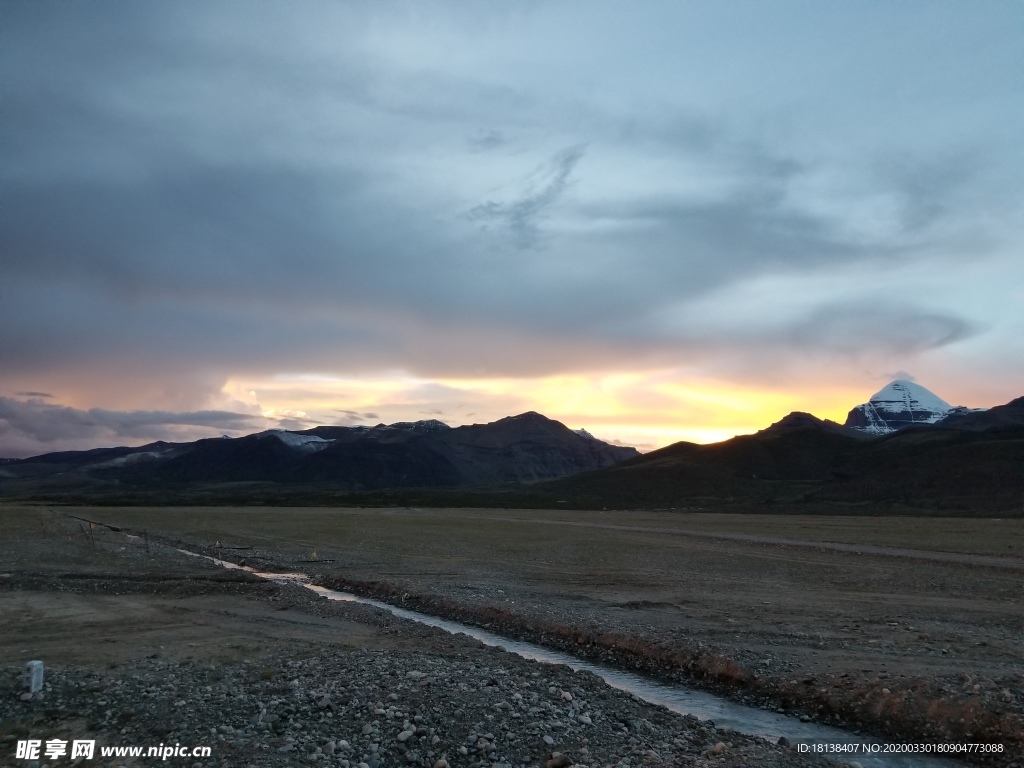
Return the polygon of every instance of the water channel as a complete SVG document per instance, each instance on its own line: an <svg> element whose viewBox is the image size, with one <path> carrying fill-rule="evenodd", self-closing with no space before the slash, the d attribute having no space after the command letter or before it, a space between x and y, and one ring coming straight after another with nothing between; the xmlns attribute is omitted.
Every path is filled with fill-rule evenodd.
<svg viewBox="0 0 1024 768"><path fill-rule="evenodd" d="M479 628L397 607L384 602L310 584L307 574L261 572L249 567L179 549L184 554L205 558L227 568L244 570L258 577L278 582L298 584L330 600L361 603L385 610L397 617L438 628L453 634L464 634L483 643L538 662L564 665L596 674L611 686L630 693L643 701L662 706L674 712L712 721L718 727L727 727L744 734L762 737L775 741L784 736L794 745L836 744L860 745L858 751L820 755L837 763L857 762L865 768L964 768L966 764L945 758L883 753L885 745L894 743L811 722L801 722L798 718L735 703L723 698L679 684L666 683L612 667L584 661L571 655L526 642L512 640Z"/></svg>

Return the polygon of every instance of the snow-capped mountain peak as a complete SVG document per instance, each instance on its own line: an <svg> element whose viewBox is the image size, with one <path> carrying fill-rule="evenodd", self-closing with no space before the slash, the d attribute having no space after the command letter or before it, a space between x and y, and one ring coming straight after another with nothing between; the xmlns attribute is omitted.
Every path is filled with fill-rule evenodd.
<svg viewBox="0 0 1024 768"><path fill-rule="evenodd" d="M883 404L888 409L893 412L922 410L935 412L951 410L952 406L921 385L911 381L898 379L891 382L872 396L869 402Z"/></svg>
<svg viewBox="0 0 1024 768"><path fill-rule="evenodd" d="M921 385L904 379L899 379L891 382L873 395L868 402L855 407L848 415L845 426L871 434L886 434L914 424L933 424L953 410L952 406Z"/></svg>

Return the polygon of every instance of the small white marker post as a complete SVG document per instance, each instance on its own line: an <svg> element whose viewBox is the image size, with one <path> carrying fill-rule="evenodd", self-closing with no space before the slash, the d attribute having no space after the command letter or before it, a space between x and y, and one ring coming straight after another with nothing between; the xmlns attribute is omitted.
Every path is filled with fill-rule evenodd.
<svg viewBox="0 0 1024 768"><path fill-rule="evenodd" d="M24 682L28 693L34 694L41 691L43 687L44 667L44 663L39 660L28 661L25 666L24 673Z"/></svg>

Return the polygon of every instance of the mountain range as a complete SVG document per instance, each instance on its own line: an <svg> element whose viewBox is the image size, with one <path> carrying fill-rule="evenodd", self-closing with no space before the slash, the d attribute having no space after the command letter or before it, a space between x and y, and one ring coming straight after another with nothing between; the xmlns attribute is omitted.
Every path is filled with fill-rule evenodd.
<svg viewBox="0 0 1024 768"><path fill-rule="evenodd" d="M1024 515L1024 397L985 411L955 412L933 422L919 422L879 436L802 413L793 413L760 432L708 445L677 443L599 471L579 474L541 484L547 492L577 507L653 508L742 506L749 511L787 505L810 512L828 508L831 512L898 508L901 513L914 508L941 513L1000 513L1017 516Z"/></svg>
<svg viewBox="0 0 1024 768"><path fill-rule="evenodd" d="M776 504L807 511L900 507L944 513L987 513L1024 514L1024 397L986 410L952 406L913 382L898 379L852 410L844 425L795 412L757 433L707 445L681 442L641 455L633 448L616 446L532 412L480 425L452 427L435 420L368 426L324 426L302 431L270 430L243 437L66 452L0 462L0 491L4 496L65 500L80 498L195 501L200 494L212 501L270 499L275 503L306 500L315 503L400 503L448 506L568 506L576 508L762 508Z"/></svg>
<svg viewBox="0 0 1024 768"><path fill-rule="evenodd" d="M142 446L53 453L10 462L0 467L0 478L50 480L65 487L77 481L144 488L165 485L256 482L287 484L328 484L333 488L350 491L416 487L447 487L530 482L605 467L639 455L635 448L611 445L532 411L488 424L452 427L436 420L362 426L322 426L303 431L270 430L238 438L208 438L189 443L158 442Z"/></svg>

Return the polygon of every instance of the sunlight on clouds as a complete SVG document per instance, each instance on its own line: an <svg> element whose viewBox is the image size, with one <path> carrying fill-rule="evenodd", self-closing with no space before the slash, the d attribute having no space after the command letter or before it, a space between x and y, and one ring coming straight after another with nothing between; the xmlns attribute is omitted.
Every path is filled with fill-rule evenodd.
<svg viewBox="0 0 1024 768"><path fill-rule="evenodd" d="M308 415L305 411L287 408L272 408L263 408L261 413L264 418L273 419L307 419Z"/></svg>

